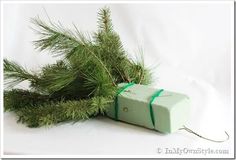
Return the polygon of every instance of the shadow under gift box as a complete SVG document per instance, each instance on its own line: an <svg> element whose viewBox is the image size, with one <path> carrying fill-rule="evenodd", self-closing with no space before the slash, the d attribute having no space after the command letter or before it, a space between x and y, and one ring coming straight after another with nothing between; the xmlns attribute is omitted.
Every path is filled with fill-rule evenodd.
<svg viewBox="0 0 236 160"><path fill-rule="evenodd" d="M159 96L155 98L152 104L154 123L152 122L149 104L152 97L154 93L158 91L158 89L151 88L145 85L134 84L136 85L131 86L118 95L117 104L118 102L117 120L137 125L156 130L163 133L171 133L176 131L183 126L186 122L188 118L190 107L190 101L189 97L183 94L163 90ZM115 102L108 109L107 114L109 118L115 119ZM119 84L120 88L128 84L125 83L121 83L123 84Z"/></svg>

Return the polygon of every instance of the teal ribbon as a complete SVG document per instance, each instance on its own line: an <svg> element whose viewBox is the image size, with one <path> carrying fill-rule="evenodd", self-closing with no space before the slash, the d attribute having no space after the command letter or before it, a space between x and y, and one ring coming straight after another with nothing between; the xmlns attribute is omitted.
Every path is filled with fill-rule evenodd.
<svg viewBox="0 0 236 160"><path fill-rule="evenodd" d="M119 109L118 100L118 95L119 95L123 92L128 88L134 85L136 83L131 82L133 83L129 83L124 86L119 90L118 91L115 98L115 120L118 120L118 107Z"/></svg>
<svg viewBox="0 0 236 160"><path fill-rule="evenodd" d="M165 89L161 89L159 90L153 94L150 100L149 105L150 115L152 122L152 123L155 128L155 122L154 115L153 111L152 104L156 98L160 96L161 92L165 91L163 90Z"/></svg>

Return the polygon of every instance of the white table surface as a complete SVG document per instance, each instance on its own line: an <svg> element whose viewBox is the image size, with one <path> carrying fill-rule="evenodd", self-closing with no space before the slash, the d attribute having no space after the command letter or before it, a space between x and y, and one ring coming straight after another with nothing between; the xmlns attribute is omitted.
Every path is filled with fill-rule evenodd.
<svg viewBox="0 0 236 160"><path fill-rule="evenodd" d="M202 87L199 83L193 81L187 85L190 90L188 95L192 98L191 112L189 120L186 125L190 128L205 136L220 140L226 137L224 133L225 129L229 133L230 139L223 143L214 143L199 138L182 130L174 133L165 135L152 130L120 122L115 121L105 117L99 117L82 122L78 122L74 124L70 123L63 124L49 128L38 128L32 129L16 123L16 118L13 113L4 113L4 153L9 155L13 154L34 155L98 155L151 155L159 157L230 157L233 153L233 118L230 106L223 98L219 99L219 96L216 91L206 86ZM224 155L208 154L184 154L180 155L176 154L165 154L165 149L167 148L171 149L178 148L182 149L186 148L191 149L196 149L200 148L205 149L217 149L228 150L229 154ZM159 147L164 151L160 155L157 151Z"/></svg>

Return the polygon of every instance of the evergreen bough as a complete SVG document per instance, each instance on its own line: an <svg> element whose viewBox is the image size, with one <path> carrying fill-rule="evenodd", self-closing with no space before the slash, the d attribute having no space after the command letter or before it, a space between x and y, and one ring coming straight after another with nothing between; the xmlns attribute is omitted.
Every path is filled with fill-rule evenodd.
<svg viewBox="0 0 236 160"><path fill-rule="evenodd" d="M54 64L49 64L43 67L39 73L31 72L14 62L4 59L4 80L8 86L14 86L19 83L25 81L30 81L30 90L14 89L4 91L4 110L14 112L18 117L18 121L23 123L30 127L38 127L56 124L63 122L85 120L100 114L105 114L107 109L113 102L119 88L117 84L133 82L139 84L148 84L152 81L150 71L144 65L142 54L140 54L140 58L136 60L129 58L122 45L119 35L114 31L111 19L109 8L105 7L98 11L98 31L90 35L86 35L80 32L75 25L73 30L67 29L60 24L51 23L51 19L47 24L38 17L30 20L34 25L33 29L39 35L39 39L33 42L36 48L40 51L48 50L53 56L60 56L61 59Z"/></svg>

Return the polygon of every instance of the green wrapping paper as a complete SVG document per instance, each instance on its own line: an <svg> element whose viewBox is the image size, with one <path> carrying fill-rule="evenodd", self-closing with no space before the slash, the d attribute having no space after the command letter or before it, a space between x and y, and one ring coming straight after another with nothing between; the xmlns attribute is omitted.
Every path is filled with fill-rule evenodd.
<svg viewBox="0 0 236 160"><path fill-rule="evenodd" d="M165 90L151 88L145 85L133 84L135 85L123 83L118 86L123 87L117 95L116 102L109 107L107 114L110 118L121 121L137 125L156 130L163 133L171 133L176 131L183 126L186 122L188 118L190 106L190 101L189 97L183 94L173 92Z"/></svg>

